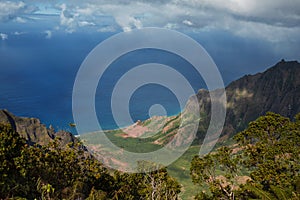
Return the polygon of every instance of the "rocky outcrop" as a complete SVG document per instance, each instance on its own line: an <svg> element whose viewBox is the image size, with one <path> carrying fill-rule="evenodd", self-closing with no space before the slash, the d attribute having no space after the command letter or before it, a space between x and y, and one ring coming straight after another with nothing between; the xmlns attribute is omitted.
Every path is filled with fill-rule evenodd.
<svg viewBox="0 0 300 200"><path fill-rule="evenodd" d="M227 101L226 108L226 113L225 124L222 131L220 140L225 139L238 132L245 129L249 122L254 120L270 111L273 112L278 113L291 119L298 113L300 112L300 64L296 61L287 62L283 60L264 72L253 75L247 75L231 83L225 88ZM177 133L181 120L180 116L184 113L192 113L195 108L195 105L199 104L200 120L197 133L197 138L200 142L204 140L211 117L211 103L210 94L212 94L218 103L218 97L221 98L222 90L208 91L202 88L196 95L197 98L190 98L183 113L178 116L166 119L167 123L163 126L163 130L153 143L158 144L166 144L172 140ZM181 142L188 139L177 136L176 142ZM214 138L219 138L218 131L216 131L216 135L212 134L211 136L213 142ZM155 119L150 119L139 125L142 126L147 126L147 121L155 121ZM184 131L188 126L180 129ZM224 106L221 104L217 106ZM187 128L187 133L189 133Z"/></svg>
<svg viewBox="0 0 300 200"><path fill-rule="evenodd" d="M226 87L226 92L227 100L225 125L222 132L222 136L229 136L243 130L249 122L254 120L269 111L275 112L292 119L296 114L300 112L300 64L296 61L291 61L287 62L283 60L264 72L253 75L247 75L233 82ZM10 124L29 144L37 144L44 145L58 137L63 145L76 142L77 140L71 133L64 131L55 132L53 128L48 128L35 118L27 118L15 116L6 110L0 110L0 123ZM197 99L193 100L199 102L200 108L199 107L201 117L197 134L197 138L201 141L204 137L210 120L210 112L211 105L210 94L207 90L201 89L197 94ZM167 118L162 128L161 135L156 137L154 144L167 144L175 135L180 123L180 115L176 117ZM154 118L146 121L137 123L136 126L150 127L151 131L151 124L161 121ZM188 103L185 110L194 109L192 105ZM188 140L185 138L179 138L176 141ZM218 93L218 89L210 92ZM127 135L126 137L134 135L139 133L132 133L132 135ZM130 129L131 132L135 132L135 130ZM152 120L154 122L149 125Z"/></svg>
<svg viewBox="0 0 300 200"><path fill-rule="evenodd" d="M300 112L300 64L296 61L291 61L287 62L283 60L264 72L253 75L247 75L233 82L226 87L227 105L225 124L222 134L225 135L230 135L242 130L246 127L249 122L254 120L269 111L281 114L292 119L296 114ZM205 90L200 90L197 95L198 100L200 104L200 113L207 116L203 118L210 119L210 101L209 92ZM210 120L206 120L206 125L200 124L200 129L198 133L198 137L202 138L204 127L206 127Z"/></svg>
<svg viewBox="0 0 300 200"><path fill-rule="evenodd" d="M45 145L52 141L56 138L60 138L59 139L62 145L65 145L69 143L74 143L77 139L70 133L65 131L61 131L55 132L55 131L51 126L48 128L43 124L41 123L39 119L33 118L19 117L14 115L8 111L6 110L0 110L0 123L9 124L11 125L13 129L19 133L22 137L26 139L27 143L31 145L37 144L41 145Z"/></svg>

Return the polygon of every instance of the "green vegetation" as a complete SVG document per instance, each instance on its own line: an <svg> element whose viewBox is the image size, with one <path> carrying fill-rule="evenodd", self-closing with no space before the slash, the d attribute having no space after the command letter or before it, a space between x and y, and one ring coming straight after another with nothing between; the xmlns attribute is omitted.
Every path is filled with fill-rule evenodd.
<svg viewBox="0 0 300 200"><path fill-rule="evenodd" d="M180 190L179 184L167 174L166 168L157 169L152 172L145 172L141 167L141 173L137 174L128 174L116 172L112 172L102 166L103 165L86 152L80 143L70 144L65 147L60 147L58 139L50 143L46 146L29 146L23 138L8 125L0 125L0 199L21 199L19 198L30 199L100 199L167 199L176 199Z"/></svg>
<svg viewBox="0 0 300 200"><path fill-rule="evenodd" d="M215 151L203 157L193 156L198 154L200 145L191 146L185 154L166 169L145 161L138 163L140 173L133 174L123 173L106 168L89 154L80 142L71 143L63 148L58 138L44 146L38 145L31 146L15 131L8 125L0 125L0 199L40 199L44 200L61 199L85 199L89 200L100 199L222 199L296 199L300 199L300 115L296 116L295 121L290 121L289 119L273 113L267 113L267 115L260 117L255 121L250 123L247 129L237 134L234 138L218 144ZM120 136L121 131L115 130L106 133L112 141L125 149L136 151L136 144L140 140L136 138L124 138ZM154 150L161 146L151 143L153 139L142 139L140 148L145 152ZM180 184L173 178L177 178ZM149 169L154 170L148 173Z"/></svg>
<svg viewBox="0 0 300 200"><path fill-rule="evenodd" d="M194 156L199 154L200 146L198 145L199 146L194 145L196 146L191 146L180 158L170 165L167 169L171 176L177 179L178 181L182 186L182 190L179 196L184 200L189 199L193 199L193 197L197 195L198 186L194 185L191 178L190 173L190 168L192 159Z"/></svg>
<svg viewBox="0 0 300 200"><path fill-rule="evenodd" d="M273 113L267 113L267 115L259 118L255 121L250 123L248 128L235 136L234 138L239 145L234 149L227 147L220 147L217 151L203 157L195 156L191 165L191 173L194 183L200 185L203 189L205 186L208 190L199 192L195 199L292 199L300 199L300 161L299 157L300 153L300 113L296 117L296 121L292 123L289 119ZM248 169L247 175L243 169Z"/></svg>
<svg viewBox="0 0 300 200"><path fill-rule="evenodd" d="M145 153L155 151L161 148L162 146L151 143L155 140L154 139L150 137L148 138L133 138L129 137L125 138L119 135L123 131L113 131L115 132L110 132L106 133L106 135L112 143L113 143L117 146L131 152L140 153ZM98 142L94 140L94 139L92 140L96 142Z"/></svg>

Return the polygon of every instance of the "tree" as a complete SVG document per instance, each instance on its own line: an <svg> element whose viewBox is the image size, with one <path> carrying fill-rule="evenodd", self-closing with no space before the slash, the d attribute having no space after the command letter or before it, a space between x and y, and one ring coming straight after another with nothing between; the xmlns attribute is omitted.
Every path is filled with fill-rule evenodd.
<svg viewBox="0 0 300 200"><path fill-rule="evenodd" d="M250 123L247 129L237 134L234 138L237 142L239 151L232 152L228 147L223 147L212 153L201 158L197 156L193 159L191 167L191 174L194 182L203 186L205 183L210 190L206 193L200 192L197 199L232 199L236 198L243 199L255 198L272 199L295 199L299 198L300 190L300 180L299 176L300 168L300 113L295 117L296 121L292 123L289 119L274 113L267 113L266 116L259 117L256 121ZM234 180L240 172L248 170L249 178L247 182L241 183Z"/></svg>
<svg viewBox="0 0 300 200"><path fill-rule="evenodd" d="M100 162L82 148L82 144L79 142L65 146L61 145L59 137L45 146L36 145L32 146L27 145L25 140L20 137L20 135L9 126L0 124L0 199L4 199L20 197L20 198L49 200L64 199L68 200L79 199L172 199L177 199L180 191L180 187L178 183L168 175L166 168L158 168L150 172L144 171L134 174L123 173L106 169Z"/></svg>
<svg viewBox="0 0 300 200"><path fill-rule="evenodd" d="M109 174L102 164L91 156L86 154L80 147L80 143L73 145L68 145L64 147L60 147L58 139L45 146L40 147L38 146L33 146L23 149L20 156L17 160L19 168L27 179L27 185L30 186L30 190L31 196L26 196L30 198L37 198L45 193L40 188L51 187L55 191L50 194L51 199L83 199L89 196L91 189L97 190L110 191L112 188L112 184L113 178ZM36 188L37 182L41 187Z"/></svg>
<svg viewBox="0 0 300 200"><path fill-rule="evenodd" d="M276 196L274 188L278 188L288 195L291 198L294 192L300 193L300 191L295 191L297 186L299 183L300 161L299 157L300 153L300 113L296 117L296 121L292 122L288 119L277 114L269 112L266 115L259 118L255 121L249 124L248 128L235 136L235 140L241 145L245 147L243 154L244 159L243 164L251 171L250 176L263 190L275 195Z"/></svg>
<svg viewBox="0 0 300 200"><path fill-rule="evenodd" d="M218 199L235 199L234 190L236 190L237 182L236 178L238 175L237 156L232 156L232 150L227 147L220 147L215 153L209 154L203 157L202 158L198 156L193 158L191 165L191 174L193 182L203 187L209 188L210 193L200 192L196 198L197 199L211 199L209 198Z"/></svg>
<svg viewBox="0 0 300 200"><path fill-rule="evenodd" d="M129 174L125 173L121 173L116 171L114 176L116 180L116 187L114 191L113 199L139 199L160 200L164 199L173 200L178 199L178 195L180 192L180 186L176 180L168 175L166 168L158 165L154 163L151 163L146 161L142 161L138 163L139 169L139 173Z"/></svg>
<svg viewBox="0 0 300 200"><path fill-rule="evenodd" d="M24 139L21 138L18 133L14 131L10 125L6 125L0 124L0 198L6 198L14 194L18 194L21 190L26 190L25 185L21 184L24 180L22 174L17 170L17 166L15 162L15 159L20 156L22 150L26 144Z"/></svg>
<svg viewBox="0 0 300 200"><path fill-rule="evenodd" d="M37 145L31 146L27 145L26 142L11 126L0 124L0 199L4 199L12 197L22 197L30 199L83 199L96 192L97 191L112 192L114 183L113 177L109 175L108 170L104 168L102 164L80 148L80 143L69 145L62 147L59 142L58 138L46 146L41 146ZM93 188L94 193L91 192Z"/></svg>

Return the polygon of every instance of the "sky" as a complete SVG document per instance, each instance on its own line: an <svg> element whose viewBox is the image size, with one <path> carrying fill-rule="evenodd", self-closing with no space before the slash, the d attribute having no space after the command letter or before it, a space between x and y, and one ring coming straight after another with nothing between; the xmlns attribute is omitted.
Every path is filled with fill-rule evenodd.
<svg viewBox="0 0 300 200"><path fill-rule="evenodd" d="M196 0L89 0L82 1L76 0L26 0L20 1L0 0L0 42L5 41L25 35L37 34L48 40L60 36L68 37L73 34L86 33L111 33L124 32L145 27L161 27L180 31L189 35L201 43L215 60L216 64L223 65L223 71L231 71L233 67L238 71L236 76L245 73L253 73L274 64L282 58L289 60L300 60L300 1L296 0Z"/></svg>
<svg viewBox="0 0 300 200"><path fill-rule="evenodd" d="M94 47L107 38L115 34L148 27L159 27L178 31L188 35L201 44L213 59L220 71L225 85L247 74L253 74L261 72L274 65L282 59L300 61L300 0L294 0L83 0L0 0L0 107L8 109L18 115L39 117L47 124L53 123L60 127L68 127L68 123L72 121L71 108L71 93L77 71L85 58Z"/></svg>

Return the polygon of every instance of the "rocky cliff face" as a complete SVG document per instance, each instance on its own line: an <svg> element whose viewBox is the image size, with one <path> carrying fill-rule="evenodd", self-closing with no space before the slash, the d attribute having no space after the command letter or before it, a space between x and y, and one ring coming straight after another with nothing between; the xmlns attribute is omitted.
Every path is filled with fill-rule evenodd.
<svg viewBox="0 0 300 200"><path fill-rule="evenodd" d="M225 88L227 101L226 108L226 113L225 124L221 134L224 139L240 131L245 129L249 122L254 120L269 111L278 113L291 119L300 111L300 64L296 61L285 62L284 60L278 63L264 72L253 75L247 75L231 83ZM176 117L170 117L166 119L167 123L163 128L158 138L153 142L156 144L166 144L173 139L177 132L181 121L180 116L184 113L192 113L198 103L199 103L200 119L197 135L198 141L203 141L207 131L208 126L210 122L211 110L211 105L210 92L206 90L202 89L197 92L196 98L191 98L187 104L184 112L180 115ZM215 96L221 98L221 90L210 91ZM182 142L187 139L183 137L177 137L176 141ZM155 121L155 117L146 121ZM149 123L142 123L141 126L145 126ZM211 136L212 140L215 136L213 133ZM225 106L222 104L218 104L218 106ZM217 103L219 98L215 98ZM182 127L183 132L186 127Z"/></svg>
<svg viewBox="0 0 300 200"><path fill-rule="evenodd" d="M254 120L269 111L275 112L292 119L296 114L300 112L300 64L296 61L286 62L282 61L264 72L253 75L247 75L233 82L226 87L226 92L227 98L225 126L222 132L222 136L229 136L242 130L246 127L249 122ZM38 144L43 145L48 143L57 137L61 138L61 143L66 144L77 140L71 133L63 131L55 132L53 128L48 128L35 118L30 118L18 117L5 110L0 110L0 122L9 124L22 136L26 139L29 144ZM201 118L198 130L197 136L199 140L203 139L206 133L206 130L210 120L210 109L211 105L209 91L201 89L196 95L200 106L200 114ZM168 122L161 132L161 136L153 143L160 144L166 144L173 138L180 123L180 117L172 117L167 120ZM192 102L188 102L186 109L193 109ZM184 138L178 138L179 142ZM218 93L218 90L212 92ZM148 119L153 121L154 119Z"/></svg>
<svg viewBox="0 0 300 200"><path fill-rule="evenodd" d="M250 121L252 121L269 111L281 114L292 119L295 115L300 112L300 63L294 61L286 62L283 60L264 72L253 75L247 75L233 82L226 87L227 103L227 113L225 121L225 125L222 134L227 135L233 134L244 129ZM210 103L209 92L205 90L200 90L197 95L198 100L200 103L200 112L206 114L206 118L209 119L210 113ZM200 124L199 136L201 139L201 133L204 134L200 127L204 126ZM210 121L207 119L206 123Z"/></svg>
<svg viewBox="0 0 300 200"><path fill-rule="evenodd" d="M17 131L20 135L26 139L27 143L31 145L35 144L44 145L48 144L51 141L58 137L62 145L64 145L70 143L75 143L73 142L77 140L76 139L71 133L64 131L55 132L53 128L48 128L43 124L41 123L39 119L33 118L18 117L6 110L0 110L0 123L9 124L13 127L13 129Z"/></svg>

